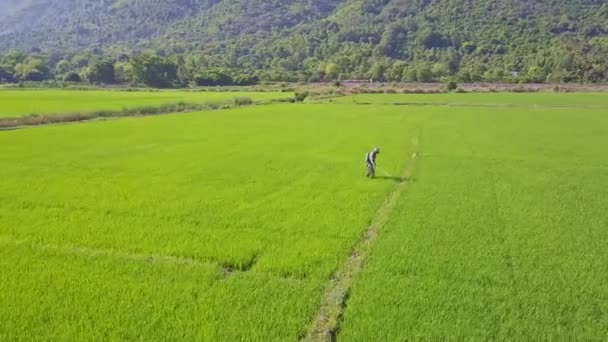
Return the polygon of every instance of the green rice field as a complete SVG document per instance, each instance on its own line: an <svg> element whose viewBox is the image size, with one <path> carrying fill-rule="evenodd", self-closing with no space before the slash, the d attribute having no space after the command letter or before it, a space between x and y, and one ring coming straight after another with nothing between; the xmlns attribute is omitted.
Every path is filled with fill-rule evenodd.
<svg viewBox="0 0 608 342"><path fill-rule="evenodd" d="M605 93L508 93L465 93L461 94L457 93L437 94L359 94L347 97L342 97L335 100L339 103L378 104L405 105L438 105L461 106L500 107L568 107L604 109L608 109L608 95Z"/></svg>
<svg viewBox="0 0 608 342"><path fill-rule="evenodd" d="M58 114L80 112L88 112L104 110L121 110L125 108L132 108L146 106L156 106L181 102L193 103L206 102L220 102L232 100L236 97L249 97L255 101L277 99L289 97L290 94L275 92L198 92L176 91L134 92L102 90L77 91L69 90L0 90L0 117L17 117L32 114Z"/></svg>
<svg viewBox="0 0 608 342"><path fill-rule="evenodd" d="M259 105L218 111L118 119L0 131L0 340L139 340L280 341L307 340L380 341L452 339L481 340L608 340L608 94L460 94L432 95L376 94L337 98L332 103ZM192 101L206 100L205 96L230 97L233 93L177 93L65 92L66 98L83 98L82 102L28 97L29 91L14 91L10 103L14 115L29 113L32 107L47 113L107 106L143 105L169 101L161 96L197 96ZM365 178L364 154L375 146L381 146L377 179ZM352 273L346 294L340 298L329 297L342 269ZM335 320L335 327L325 335L310 334L314 323ZM328 318L319 313L328 299L339 301L339 312ZM250 94L254 99L271 98L278 93ZM357 257L365 259L360 269L350 266ZM430 103L421 107L396 103ZM386 204L389 197L396 200L394 207Z"/></svg>

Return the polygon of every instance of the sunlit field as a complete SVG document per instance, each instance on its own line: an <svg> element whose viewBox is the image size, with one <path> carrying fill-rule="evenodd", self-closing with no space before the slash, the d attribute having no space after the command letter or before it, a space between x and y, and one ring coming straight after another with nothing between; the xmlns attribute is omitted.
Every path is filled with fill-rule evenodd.
<svg viewBox="0 0 608 342"><path fill-rule="evenodd" d="M222 102L229 101L237 97L248 97L255 101L275 99L289 97L289 94L274 92L199 92L177 91L160 91L150 92L136 91L132 92L118 91L103 91L47 90L0 90L0 117L16 117L33 114L60 114L80 112L84 113L103 110L121 110L125 108L133 108L147 106L159 106L165 104L174 104L180 102L192 103L211 102Z"/></svg>
<svg viewBox="0 0 608 342"><path fill-rule="evenodd" d="M362 268L353 277L333 336L344 341L386 341L412 339L530 340L567 337L602 340L608 336L608 119L608 98L601 94L462 94L434 95L376 94L337 98L332 103L261 105L216 111L24 128L0 133L0 340L27 339L62 340L296 340L306 338L337 272L347 264L380 210L388 216L387 223L379 227ZM147 93L52 91L0 91L1 116L119 108L124 106L226 99L234 93L159 92ZM382 148L376 180L365 178L364 154L377 145ZM385 200L397 186L405 186L393 211L387 211ZM416 159L411 176L401 178L407 163L411 162L414 140ZM244 95L259 100L281 97L282 93L253 93Z"/></svg>

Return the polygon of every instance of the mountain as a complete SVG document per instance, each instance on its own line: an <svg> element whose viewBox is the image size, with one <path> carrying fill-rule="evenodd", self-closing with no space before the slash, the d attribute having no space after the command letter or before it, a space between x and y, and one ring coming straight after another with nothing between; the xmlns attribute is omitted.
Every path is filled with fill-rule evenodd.
<svg viewBox="0 0 608 342"><path fill-rule="evenodd" d="M106 47L116 43L139 44L177 22L196 15L214 4L213 0L105 0L33 0L22 2L0 0L0 3L4 3L5 11L12 10L9 14L0 19L0 41L3 49L16 48L54 50L93 47Z"/></svg>
<svg viewBox="0 0 608 342"><path fill-rule="evenodd" d="M268 77L310 79L347 77L422 81L449 76L458 77L461 81L500 80L525 74L528 81L605 81L608 77L608 3L602 0L230 0L0 0L0 52L16 48L46 54L74 54L84 50L107 54L131 54L150 50L162 56L182 55L203 67L250 71L266 71Z"/></svg>

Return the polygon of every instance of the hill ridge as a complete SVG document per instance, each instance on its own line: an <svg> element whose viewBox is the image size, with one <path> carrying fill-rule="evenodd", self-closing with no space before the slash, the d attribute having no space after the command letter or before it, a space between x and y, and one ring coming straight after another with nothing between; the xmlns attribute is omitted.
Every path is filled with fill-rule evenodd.
<svg viewBox="0 0 608 342"><path fill-rule="evenodd" d="M463 82L500 81L525 74L529 82L596 82L608 80L608 65L604 57L608 51L608 4L600 0L516 0L508 2L457 0L263 0L32 0L20 3L6 0L0 3L0 53L15 49L47 55L73 56L84 50L114 58L149 51L162 56L183 55L201 68L222 68L250 72L265 71L264 78L273 79L310 80L348 78L370 78L393 81L426 81L454 77Z"/></svg>

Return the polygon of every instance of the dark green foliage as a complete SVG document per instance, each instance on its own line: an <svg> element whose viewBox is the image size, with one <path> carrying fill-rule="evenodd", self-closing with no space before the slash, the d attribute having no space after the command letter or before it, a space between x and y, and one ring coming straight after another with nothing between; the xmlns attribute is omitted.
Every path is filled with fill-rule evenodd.
<svg viewBox="0 0 608 342"><path fill-rule="evenodd" d="M135 44L144 38L150 37L179 21L191 17L218 1L212 0L88 0L29 0L13 5L23 9L5 18L0 13L0 40L5 48L23 47L28 49L40 47L57 49L106 46L114 43Z"/></svg>
<svg viewBox="0 0 608 342"><path fill-rule="evenodd" d="M131 61L133 68L133 73L135 80L141 83L152 87L165 88L172 87L177 80L177 68L176 64L166 58L152 55L141 55L133 58Z"/></svg>
<svg viewBox="0 0 608 342"><path fill-rule="evenodd" d="M49 69L46 61L42 58L32 56L28 56L24 58L20 57L16 59L10 64L7 66L14 72L13 76L15 80L24 81L43 81L48 77L49 73ZM11 62L10 53L9 57L4 59L5 62Z"/></svg>
<svg viewBox="0 0 608 342"><path fill-rule="evenodd" d="M114 64L111 60L103 59L97 61L90 66L86 68L83 74L85 79L92 83L99 83L106 84L115 82L115 73Z"/></svg>
<svg viewBox="0 0 608 342"><path fill-rule="evenodd" d="M259 83L259 79L257 76L245 75L238 75L234 77L230 76L230 75L220 71L201 71L193 78L194 84L198 86L246 86L255 85Z"/></svg>
<svg viewBox="0 0 608 342"><path fill-rule="evenodd" d="M196 85L201 86L216 86L233 85L233 79L228 75L224 73L220 72L210 71L212 72L204 72L197 75L194 80L195 80Z"/></svg>
<svg viewBox="0 0 608 342"><path fill-rule="evenodd" d="M461 82L606 82L608 78L608 4L597 0L559 0L539 1L517 0L502 2L487 0L330 0L319 1L297 0L259 0L239 1L217 0L129 0L33 0L25 2L4 3L5 8L22 9L0 17L0 50L3 82L54 77L61 80L68 72L83 73L87 67L106 57L121 65L118 81L127 83L134 81L152 86L221 85L249 85L264 81L329 81L341 79L372 79L376 81L440 81L447 76ZM134 77L123 73L125 64L135 64L130 56L139 55L143 51L149 51L151 56L163 59L162 77L151 77L140 70ZM36 61L42 61L45 70L36 67ZM29 52L10 51L11 48L21 48ZM53 6L43 5L51 1Z"/></svg>
<svg viewBox="0 0 608 342"><path fill-rule="evenodd" d="M432 71L428 65L421 65L417 67L416 73L416 77L418 82L429 82L433 80L433 75Z"/></svg>
<svg viewBox="0 0 608 342"><path fill-rule="evenodd" d="M296 102L301 102L305 101L305 99L309 96L309 92L305 91L307 92L299 92L295 93L295 94L294 98Z"/></svg>
<svg viewBox="0 0 608 342"><path fill-rule="evenodd" d="M11 83L16 81L16 80L14 76L14 70L11 66L5 65L0 65L0 83Z"/></svg>
<svg viewBox="0 0 608 342"><path fill-rule="evenodd" d="M449 91L456 91L458 89L458 85L457 82L454 81L450 81L446 83L446 89Z"/></svg>
<svg viewBox="0 0 608 342"><path fill-rule="evenodd" d="M248 97L236 97L234 100L234 104L237 106L244 106L251 105L254 103L252 99Z"/></svg>
<svg viewBox="0 0 608 342"><path fill-rule="evenodd" d="M82 80L79 74L74 72L70 72L65 76L63 80L66 82L81 82Z"/></svg>
<svg viewBox="0 0 608 342"><path fill-rule="evenodd" d="M440 33L427 28L426 30L420 32L418 36L418 43L422 46L427 49L440 48L444 48L450 45L449 41Z"/></svg>
<svg viewBox="0 0 608 342"><path fill-rule="evenodd" d="M243 75L239 75L234 77L233 82L234 85L243 86L255 85L258 84L260 80L257 76Z"/></svg>

